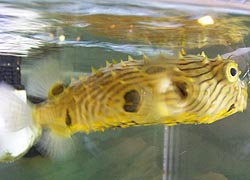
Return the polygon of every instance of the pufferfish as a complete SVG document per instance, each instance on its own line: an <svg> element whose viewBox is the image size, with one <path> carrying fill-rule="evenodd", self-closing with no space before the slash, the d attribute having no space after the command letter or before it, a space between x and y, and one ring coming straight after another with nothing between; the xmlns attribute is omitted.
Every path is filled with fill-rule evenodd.
<svg viewBox="0 0 250 180"><path fill-rule="evenodd" d="M115 62L111 63L107 62L107 66L97 70L93 69L93 73L87 77L81 78L67 86L62 83L56 83L49 89L48 98L45 102L36 105L26 104L14 98L10 89L3 88L5 92L0 99L5 97L12 96L10 106L19 110L13 111L15 115L0 118L0 128L13 132L28 127L31 129L30 143L26 149L14 155L10 153L6 153L1 159L3 161L12 161L24 155L29 148L38 141L45 141L52 137L59 137L64 140L70 139L72 135L78 132L88 133L113 128L125 128L131 126L144 126L162 124L169 126L180 124L209 124L245 109L247 105L247 83L243 81L239 78L240 72L236 63L231 58L223 59L220 55L210 60L203 52L199 55L186 55L184 51L180 51L179 58L168 58L164 56L160 56L152 61L146 57L142 60L135 60L129 57L127 61ZM40 138L43 130L46 130L50 135L46 138ZM45 149L51 147L48 142L42 142Z"/></svg>

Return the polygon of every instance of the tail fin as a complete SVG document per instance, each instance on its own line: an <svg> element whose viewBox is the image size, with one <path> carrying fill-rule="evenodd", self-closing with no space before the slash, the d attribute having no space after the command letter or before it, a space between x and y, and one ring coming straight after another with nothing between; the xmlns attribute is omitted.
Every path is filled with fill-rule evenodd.
<svg viewBox="0 0 250 180"><path fill-rule="evenodd" d="M5 84L0 84L0 162L10 162L15 160L19 158L25 154L32 146L40 136L41 130L39 126L33 123L32 118L31 107L27 104L19 97L15 94L15 90L9 86Z"/></svg>

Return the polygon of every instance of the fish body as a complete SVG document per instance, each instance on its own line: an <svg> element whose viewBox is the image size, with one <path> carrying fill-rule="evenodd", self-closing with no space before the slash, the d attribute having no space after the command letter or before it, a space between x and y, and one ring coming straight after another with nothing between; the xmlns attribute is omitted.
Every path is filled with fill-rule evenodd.
<svg viewBox="0 0 250 180"><path fill-rule="evenodd" d="M154 60L138 60L122 61L119 63L107 63L107 67L96 70L88 77L82 78L66 87L62 84L57 84L52 87L49 92L49 99L45 102L33 108L33 120L44 128L48 128L54 133L58 135L68 137L77 132L81 132L88 133L94 131L102 131L108 128L115 128L119 127L123 128L131 126L162 124L168 125L185 124L199 124L204 123L209 124L239 111L243 111L246 107L247 103L247 84L239 79L240 71L234 61L229 59L223 59L219 56L213 59L208 59L204 54L195 56L191 55L182 55L177 59L171 59L161 56Z"/></svg>
<svg viewBox="0 0 250 180"><path fill-rule="evenodd" d="M239 79L240 71L236 63L229 58L224 59L220 56L209 60L204 53L197 55L186 55L182 50L178 58L174 59L161 56L151 61L146 57L142 60L134 60L130 58L126 61L107 63L107 67L96 70L93 68L93 73L87 77L82 77L66 86L62 83L58 82L51 87L48 92L48 99L42 103L36 104L25 103L15 96L14 89L3 84L0 85L0 162L8 162L13 161L21 157L36 143L39 148L40 152L56 159L61 159L73 153L72 149L76 145L73 134L79 132L88 133L107 129L124 128L131 126L145 126L157 124L164 124L170 126L178 124L208 124L245 109L247 105L247 82ZM36 73L29 77L35 79L31 89L27 86L28 93L35 92L39 95L43 95L44 90L40 91L41 84L35 85L36 82L42 83L54 78L45 77L48 73L47 62L45 67L39 66L40 70L34 68ZM55 64L49 67L55 76L58 71L54 68L59 67ZM24 136L19 135L24 132Z"/></svg>

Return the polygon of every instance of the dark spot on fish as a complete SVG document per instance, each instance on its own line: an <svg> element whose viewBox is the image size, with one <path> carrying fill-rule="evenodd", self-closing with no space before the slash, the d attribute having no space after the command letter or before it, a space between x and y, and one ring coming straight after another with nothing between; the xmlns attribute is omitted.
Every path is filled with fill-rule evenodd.
<svg viewBox="0 0 250 180"><path fill-rule="evenodd" d="M187 84L184 82L175 82L174 84L176 87L177 92L181 97L182 98L186 98L188 95L187 88Z"/></svg>
<svg viewBox="0 0 250 180"><path fill-rule="evenodd" d="M232 104L227 111L228 112L234 109L236 107L234 106L236 105Z"/></svg>
<svg viewBox="0 0 250 180"><path fill-rule="evenodd" d="M135 90L130 90L132 91L127 92L124 96L125 103L123 107L123 109L127 112L137 112L139 108L140 100L140 96L139 92Z"/></svg>
<svg viewBox="0 0 250 180"><path fill-rule="evenodd" d="M66 115L66 121L65 122L67 126L70 126L72 123L71 117L69 113L69 110L67 108Z"/></svg>
<svg viewBox="0 0 250 180"><path fill-rule="evenodd" d="M161 73L167 70L163 67L157 66L153 66L149 67L144 71L149 74L154 74Z"/></svg>
<svg viewBox="0 0 250 180"><path fill-rule="evenodd" d="M63 84L59 84L54 87L53 88L51 91L52 95L55 96L61 94L64 90L64 85Z"/></svg>

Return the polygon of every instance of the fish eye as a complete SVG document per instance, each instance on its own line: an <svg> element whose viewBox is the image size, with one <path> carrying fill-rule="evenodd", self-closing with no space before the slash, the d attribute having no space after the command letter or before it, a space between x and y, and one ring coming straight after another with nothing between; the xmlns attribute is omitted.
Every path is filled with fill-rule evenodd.
<svg viewBox="0 0 250 180"><path fill-rule="evenodd" d="M231 75L234 76L237 74L237 70L236 69L232 67L230 70Z"/></svg>
<svg viewBox="0 0 250 180"><path fill-rule="evenodd" d="M232 62L230 62L226 64L225 69L226 78L231 82L233 82L237 81L239 76L240 72L238 68L236 63Z"/></svg>

